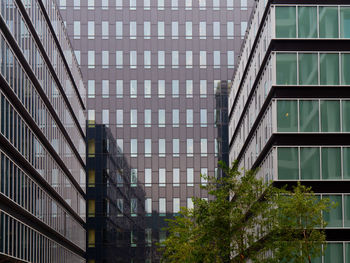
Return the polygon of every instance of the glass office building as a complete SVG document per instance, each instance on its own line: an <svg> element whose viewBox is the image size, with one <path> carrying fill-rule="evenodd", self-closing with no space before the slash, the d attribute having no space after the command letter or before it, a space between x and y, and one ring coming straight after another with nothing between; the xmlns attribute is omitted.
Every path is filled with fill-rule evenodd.
<svg viewBox="0 0 350 263"><path fill-rule="evenodd" d="M85 178L85 90L81 74L57 7L54 0L27 0L23 1L7 0L0 3L0 169L0 262L57 262L76 263L85 262Z"/></svg>
<svg viewBox="0 0 350 263"><path fill-rule="evenodd" d="M229 128L230 146L230 161L238 159L240 166L248 169L260 167L257 175L267 181L274 181L277 185L290 184L300 181L312 187L321 198L326 197L338 203L338 207L323 215L329 223L326 230L328 244L324 255L312 262L349 262L350 194L349 188L350 182L350 133L350 97L349 88L350 50L349 46L350 36L350 8L345 1L317 1L317 5L311 1L293 1L267 1L261 0L256 3L243 46L239 63L236 70L229 100L230 116Z"/></svg>

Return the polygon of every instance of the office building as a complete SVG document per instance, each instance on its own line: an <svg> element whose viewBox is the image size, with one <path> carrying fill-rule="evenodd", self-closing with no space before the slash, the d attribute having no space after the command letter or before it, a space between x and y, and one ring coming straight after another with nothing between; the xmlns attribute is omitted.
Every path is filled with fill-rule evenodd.
<svg viewBox="0 0 350 263"><path fill-rule="evenodd" d="M336 208L323 214L328 223L326 230L328 244L324 255L312 262L334 263L349 262L350 193L349 188L350 168L350 95L349 90L350 80L349 76L350 62L350 8L347 1L304 1L261 0L256 2L234 76L229 101L229 115L230 161L237 159L240 166L246 169L259 168L257 175L267 182L273 181L276 185L292 184L299 180L308 185L322 198L326 197L339 204Z"/></svg>
<svg viewBox="0 0 350 263"><path fill-rule="evenodd" d="M23 1L9 0L0 3L0 178L0 262L80 263L85 262L85 178L85 91L81 74L57 7L54 0L27 0Z"/></svg>

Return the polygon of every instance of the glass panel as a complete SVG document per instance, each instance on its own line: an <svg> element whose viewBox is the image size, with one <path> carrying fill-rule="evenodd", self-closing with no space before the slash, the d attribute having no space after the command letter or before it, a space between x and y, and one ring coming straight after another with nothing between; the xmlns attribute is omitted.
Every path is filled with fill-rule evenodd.
<svg viewBox="0 0 350 263"><path fill-rule="evenodd" d="M345 262L350 262L350 243L346 243L345 246Z"/></svg>
<svg viewBox="0 0 350 263"><path fill-rule="evenodd" d="M296 8L294 7L285 7L279 6L277 7L276 8L276 37L279 38L295 38L296 36Z"/></svg>
<svg viewBox="0 0 350 263"><path fill-rule="evenodd" d="M337 54L320 54L320 84L323 85L339 85L339 55Z"/></svg>
<svg viewBox="0 0 350 263"><path fill-rule="evenodd" d="M350 148L348 147L344 147L343 150L343 178L346 179L350 179Z"/></svg>
<svg viewBox="0 0 350 263"><path fill-rule="evenodd" d="M350 101L342 101L342 131L345 132L350 132Z"/></svg>
<svg viewBox="0 0 350 263"><path fill-rule="evenodd" d="M344 226L346 227L350 227L350 195L344 195ZM346 262L350 262L350 254L349 255L348 253L350 253L350 248L349 246L347 246L347 257L349 257L349 260Z"/></svg>
<svg viewBox="0 0 350 263"><path fill-rule="evenodd" d="M278 132L297 132L298 130L298 120L297 105L297 101L289 101L279 100L277 103L277 112Z"/></svg>
<svg viewBox="0 0 350 263"><path fill-rule="evenodd" d="M325 179L341 179L341 151L340 147L333 147L331 148L325 147L323 148L322 149L322 178Z"/></svg>
<svg viewBox="0 0 350 263"><path fill-rule="evenodd" d="M350 38L350 7L341 7L340 10L340 34L341 38Z"/></svg>
<svg viewBox="0 0 350 263"><path fill-rule="evenodd" d="M338 38L338 8L336 7L319 7L319 37L322 38Z"/></svg>
<svg viewBox="0 0 350 263"><path fill-rule="evenodd" d="M329 198L331 202L333 202L337 204L336 208L331 209L329 212L324 212L324 220L329 223L328 224L327 227L341 227L342 225L342 196L338 195L323 195L323 198ZM327 249L326 252L328 250L328 246L327 245ZM327 252L325 255L325 259L327 254ZM332 261L332 262L339 262L337 261ZM327 262L331 262L331 261L327 261Z"/></svg>
<svg viewBox="0 0 350 263"><path fill-rule="evenodd" d="M317 21L317 7L307 7L303 6L298 8L298 37L301 38L316 38L317 36L317 23L314 21Z"/></svg>
<svg viewBox="0 0 350 263"><path fill-rule="evenodd" d="M278 148L278 179L283 180L298 180L299 178L298 157L298 148L294 147L295 148L288 148L280 147L282 148Z"/></svg>
<svg viewBox="0 0 350 263"><path fill-rule="evenodd" d="M302 85L317 85L318 83L318 55L316 54L306 54L300 53L299 56L299 84Z"/></svg>
<svg viewBox="0 0 350 263"><path fill-rule="evenodd" d="M341 243L327 243L327 244L324 257L324 263L343 263L343 244Z"/></svg>
<svg viewBox="0 0 350 263"><path fill-rule="evenodd" d="M300 122L300 131L303 132L318 132L319 130L319 105L318 101L305 101L303 100L299 102L299 106L300 116L299 114Z"/></svg>
<svg viewBox="0 0 350 263"><path fill-rule="evenodd" d="M340 102L338 101L321 101L321 128L322 132L340 132Z"/></svg>
<svg viewBox="0 0 350 263"><path fill-rule="evenodd" d="M278 53L276 56L276 68L277 80L276 78L277 85L293 85L297 84L297 56L296 54L286 53Z"/></svg>
<svg viewBox="0 0 350 263"><path fill-rule="evenodd" d="M341 84L344 85L350 85L350 75L348 71L348 70L350 67L350 54L341 54Z"/></svg>
<svg viewBox="0 0 350 263"><path fill-rule="evenodd" d="M313 147L303 147L301 148L300 149L300 161L301 175L301 179L305 180L309 180L320 179L320 155L319 148Z"/></svg>

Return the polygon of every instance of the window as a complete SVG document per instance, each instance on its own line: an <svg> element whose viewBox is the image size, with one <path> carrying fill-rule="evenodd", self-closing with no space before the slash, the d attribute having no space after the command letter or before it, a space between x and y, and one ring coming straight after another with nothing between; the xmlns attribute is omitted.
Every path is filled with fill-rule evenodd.
<svg viewBox="0 0 350 263"><path fill-rule="evenodd" d="M109 66L109 51L102 51L102 68L108 68Z"/></svg>
<svg viewBox="0 0 350 263"><path fill-rule="evenodd" d="M165 157L166 151L166 144L165 139L159 139L159 157Z"/></svg>
<svg viewBox="0 0 350 263"><path fill-rule="evenodd" d="M123 51L116 51L116 68L123 68Z"/></svg>
<svg viewBox="0 0 350 263"><path fill-rule="evenodd" d="M116 97L119 98L123 98L123 80L116 80Z"/></svg>
<svg viewBox="0 0 350 263"><path fill-rule="evenodd" d="M194 176L193 169L194 168L187 168L187 186L194 186L194 181L193 174Z"/></svg>
<svg viewBox="0 0 350 263"><path fill-rule="evenodd" d="M80 0L74 0L74 9L80 9Z"/></svg>
<svg viewBox="0 0 350 263"><path fill-rule="evenodd" d="M174 98L178 98L179 96L179 80L172 80L172 97Z"/></svg>
<svg viewBox="0 0 350 263"><path fill-rule="evenodd" d="M136 21L131 21L130 24L130 39L136 39L137 35L137 26Z"/></svg>
<svg viewBox="0 0 350 263"><path fill-rule="evenodd" d="M341 148L339 147L323 147L321 148L322 172L322 179L331 179L340 180L341 178Z"/></svg>
<svg viewBox="0 0 350 263"><path fill-rule="evenodd" d="M299 178L299 165L298 148L294 147L290 148L279 147L277 152L278 156L278 178L281 180L298 180Z"/></svg>
<svg viewBox="0 0 350 263"><path fill-rule="evenodd" d="M164 10L164 0L158 0L158 10Z"/></svg>
<svg viewBox="0 0 350 263"><path fill-rule="evenodd" d="M186 51L186 68L192 68L193 63L192 56L192 51Z"/></svg>
<svg viewBox="0 0 350 263"><path fill-rule="evenodd" d="M187 139L187 155L188 157L192 157L193 155L193 139Z"/></svg>
<svg viewBox="0 0 350 263"><path fill-rule="evenodd" d="M163 21L158 21L158 39L164 39L164 34L165 36L164 29L165 31L165 26Z"/></svg>
<svg viewBox="0 0 350 263"><path fill-rule="evenodd" d="M177 51L172 51L172 68L179 68L179 52Z"/></svg>
<svg viewBox="0 0 350 263"><path fill-rule="evenodd" d="M206 10L206 0L199 0L199 9L202 10Z"/></svg>
<svg viewBox="0 0 350 263"><path fill-rule="evenodd" d="M108 8L108 0L102 0L102 9L107 10Z"/></svg>
<svg viewBox="0 0 350 263"><path fill-rule="evenodd" d="M123 22L121 21L116 21L116 39L122 39L123 37Z"/></svg>
<svg viewBox="0 0 350 263"><path fill-rule="evenodd" d="M130 211L132 217L137 216L137 200L136 198L131 198L130 200L131 202L130 207Z"/></svg>
<svg viewBox="0 0 350 263"><path fill-rule="evenodd" d="M297 83L297 56L296 54L288 53L278 53L276 56L276 70L277 68L276 76L277 74L276 79L277 85L296 85Z"/></svg>
<svg viewBox="0 0 350 263"><path fill-rule="evenodd" d="M130 10L136 10L136 4L137 0L130 0L129 7L130 5Z"/></svg>
<svg viewBox="0 0 350 263"><path fill-rule="evenodd" d="M131 170L130 177L130 181L131 187L136 187L137 185L137 169L133 168Z"/></svg>
<svg viewBox="0 0 350 263"><path fill-rule="evenodd" d="M228 68L234 68L234 51L227 51L227 62Z"/></svg>
<svg viewBox="0 0 350 263"><path fill-rule="evenodd" d="M173 127L179 127L179 109L173 109L172 111L173 123Z"/></svg>
<svg viewBox="0 0 350 263"><path fill-rule="evenodd" d="M88 0L88 10L94 10L94 2L96 1L92 0Z"/></svg>
<svg viewBox="0 0 350 263"><path fill-rule="evenodd" d="M175 214L179 213L180 209L180 198L173 198L173 213Z"/></svg>
<svg viewBox="0 0 350 263"><path fill-rule="evenodd" d="M276 9L276 37L279 38L295 38L296 36L296 7L286 6L277 6Z"/></svg>
<svg viewBox="0 0 350 263"><path fill-rule="evenodd" d="M108 125L109 123L109 110L107 109L103 109L102 112L102 124Z"/></svg>
<svg viewBox="0 0 350 263"><path fill-rule="evenodd" d="M200 51L200 68L206 68L207 64L206 53L206 51Z"/></svg>
<svg viewBox="0 0 350 263"><path fill-rule="evenodd" d="M109 35L109 26L108 21L102 21L102 39L108 39Z"/></svg>
<svg viewBox="0 0 350 263"><path fill-rule="evenodd" d="M185 24L186 30L186 39L192 39L192 23L191 21L187 21Z"/></svg>
<svg viewBox="0 0 350 263"><path fill-rule="evenodd" d="M323 100L322 99L320 103L321 113L321 132L340 132L340 101Z"/></svg>
<svg viewBox="0 0 350 263"><path fill-rule="evenodd" d="M88 121L89 125L91 125L93 127L95 123L95 110L88 110Z"/></svg>
<svg viewBox="0 0 350 263"><path fill-rule="evenodd" d="M118 10L122 10L123 4L123 0L116 0L116 9Z"/></svg>
<svg viewBox="0 0 350 263"><path fill-rule="evenodd" d="M150 169L145 169L145 186L147 187L151 187L152 185L152 170Z"/></svg>
<svg viewBox="0 0 350 263"><path fill-rule="evenodd" d="M348 115L350 111L350 101L347 101L343 100L342 103L342 131L345 132L350 132L350 117L349 119ZM350 162L349 163L350 165Z"/></svg>
<svg viewBox="0 0 350 263"><path fill-rule="evenodd" d="M213 22L213 39L220 39L220 22Z"/></svg>
<svg viewBox="0 0 350 263"><path fill-rule="evenodd" d="M151 51L144 51L144 68L151 68Z"/></svg>
<svg viewBox="0 0 350 263"><path fill-rule="evenodd" d="M166 170L164 168L160 168L162 169L159 169L159 187L165 187L166 185Z"/></svg>
<svg viewBox="0 0 350 263"><path fill-rule="evenodd" d="M145 147L145 157L151 157L152 151L152 143L151 139L145 139L144 145Z"/></svg>
<svg viewBox="0 0 350 263"><path fill-rule="evenodd" d="M174 187L178 187L180 184L180 169L178 168L174 168L173 171L173 185Z"/></svg>
<svg viewBox="0 0 350 263"><path fill-rule="evenodd" d="M247 0L241 0L241 10L247 10Z"/></svg>
<svg viewBox="0 0 350 263"><path fill-rule="evenodd" d="M176 21L172 21L172 39L178 39L178 34L179 36L178 29L178 22Z"/></svg>
<svg viewBox="0 0 350 263"><path fill-rule="evenodd" d="M213 10L220 10L220 0L213 0Z"/></svg>
<svg viewBox="0 0 350 263"><path fill-rule="evenodd" d="M131 157L137 157L137 139L131 139L130 141L131 153Z"/></svg>
<svg viewBox="0 0 350 263"><path fill-rule="evenodd" d="M201 109L200 112L200 119L201 127L207 127L207 109Z"/></svg>
<svg viewBox="0 0 350 263"><path fill-rule="evenodd" d="M317 7L298 6L298 37L301 38L316 38L317 36L317 22L314 21L317 21Z"/></svg>
<svg viewBox="0 0 350 263"><path fill-rule="evenodd" d="M131 109L130 112L130 121L131 127L137 127L137 110L135 109Z"/></svg>
<svg viewBox="0 0 350 263"><path fill-rule="evenodd" d="M91 69L95 68L95 51L93 51L89 50L88 53L88 68Z"/></svg>
<svg viewBox="0 0 350 263"><path fill-rule="evenodd" d="M328 212L323 212L324 219L327 223L328 221L327 227L342 227L343 223L343 219L342 221L343 215L342 196L340 195L323 195L323 198L329 198L330 202L333 203L333 202L338 204L337 207L333 208ZM338 252L341 254L333 254L332 260L328 255L328 257L329 261L324 261L327 262L343 262L343 260L342 259L335 261L334 259L334 255L342 255L342 247L339 247ZM327 257L327 253L325 253L325 260ZM332 244L327 244L327 249L328 251L328 246Z"/></svg>
<svg viewBox="0 0 350 263"><path fill-rule="evenodd" d="M340 37L343 38L350 38L350 7L344 7L344 6L340 8Z"/></svg>
<svg viewBox="0 0 350 263"><path fill-rule="evenodd" d="M63 10L67 9L66 8L66 0L60 0L59 5L59 7Z"/></svg>
<svg viewBox="0 0 350 263"><path fill-rule="evenodd" d="M201 21L199 25L199 31L200 39L206 39L206 23L205 21Z"/></svg>
<svg viewBox="0 0 350 263"><path fill-rule="evenodd" d="M95 35L95 22L93 21L88 21L88 39L94 39Z"/></svg>
<svg viewBox="0 0 350 263"><path fill-rule="evenodd" d="M201 156L205 157L206 155L207 157L207 139L201 139Z"/></svg>
<svg viewBox="0 0 350 263"><path fill-rule="evenodd" d="M187 123L186 127L193 127L193 110L191 109L187 109L186 112L186 125Z"/></svg>
<svg viewBox="0 0 350 263"><path fill-rule="evenodd" d="M338 38L339 25L338 20L338 9L337 7L321 6L319 8L319 37L322 38Z"/></svg>
<svg viewBox="0 0 350 263"><path fill-rule="evenodd" d="M193 201L192 198L187 198L187 208L189 209L193 209L194 207Z"/></svg>
<svg viewBox="0 0 350 263"><path fill-rule="evenodd" d="M241 23L241 39L244 39L245 33L246 35L247 26L247 22L243 21Z"/></svg>
<svg viewBox="0 0 350 263"><path fill-rule="evenodd" d="M179 151L180 145L179 147L180 142L179 144L179 139L173 139L173 156L175 157L179 157Z"/></svg>
<svg viewBox="0 0 350 263"><path fill-rule="evenodd" d="M158 97L161 98L165 98L165 80L158 80Z"/></svg>
<svg viewBox="0 0 350 263"><path fill-rule="evenodd" d="M130 51L130 68L132 69L136 69L137 67L137 51Z"/></svg>
<svg viewBox="0 0 350 263"><path fill-rule="evenodd" d="M93 170L89 169L88 174L88 187L95 187L95 170Z"/></svg>
<svg viewBox="0 0 350 263"><path fill-rule="evenodd" d="M215 68L220 68L220 51L213 51L214 69Z"/></svg>
<svg viewBox="0 0 350 263"><path fill-rule="evenodd" d="M144 39L150 39L151 35L151 25L150 21L145 21L144 24Z"/></svg>
<svg viewBox="0 0 350 263"><path fill-rule="evenodd" d="M158 68L165 68L165 52L163 51L158 51Z"/></svg>
<svg viewBox="0 0 350 263"><path fill-rule="evenodd" d="M161 127L165 127L165 111L164 109L160 109L158 112L158 126Z"/></svg>
<svg viewBox="0 0 350 263"><path fill-rule="evenodd" d="M74 50L74 53L78 64L81 65L81 54L80 50Z"/></svg>
<svg viewBox="0 0 350 263"><path fill-rule="evenodd" d="M130 80L130 97L133 98L137 98L137 80Z"/></svg>
<svg viewBox="0 0 350 263"><path fill-rule="evenodd" d="M166 210L166 199L164 198L159 198L159 212L160 216L165 216Z"/></svg>
<svg viewBox="0 0 350 263"><path fill-rule="evenodd" d="M200 97L202 98L206 98L207 96L207 80L200 80Z"/></svg>
<svg viewBox="0 0 350 263"><path fill-rule="evenodd" d="M341 54L341 84L344 85L350 85L350 74L348 74L348 70L350 66L350 54L345 53L347 54Z"/></svg>
<svg viewBox="0 0 350 263"><path fill-rule="evenodd" d="M300 148L300 169L301 179L307 180L320 179L320 151L318 147L304 147Z"/></svg>
<svg viewBox="0 0 350 263"><path fill-rule="evenodd" d="M192 98L193 96L193 80L186 80L186 98Z"/></svg>
<svg viewBox="0 0 350 263"><path fill-rule="evenodd" d="M339 85L340 80L339 79L339 55L337 54L331 54L321 53L320 56L320 84L323 85Z"/></svg>
<svg viewBox="0 0 350 263"><path fill-rule="evenodd" d="M299 107L300 131L303 132L319 132L319 105L318 101L314 100L303 100L299 102Z"/></svg>
<svg viewBox="0 0 350 263"><path fill-rule="evenodd" d="M95 80L88 80L88 98L95 98Z"/></svg>
<svg viewBox="0 0 350 263"><path fill-rule="evenodd" d="M205 186L206 185L208 181L207 176L208 178L208 169L206 168L201 168L201 185Z"/></svg>
<svg viewBox="0 0 350 263"><path fill-rule="evenodd" d="M146 198L145 201L145 210L146 214L150 215L151 213L152 215L152 199L150 198Z"/></svg>
<svg viewBox="0 0 350 263"><path fill-rule="evenodd" d="M185 0L185 10L192 10L192 0Z"/></svg>
<svg viewBox="0 0 350 263"><path fill-rule="evenodd" d="M75 21L73 22L74 28L74 39L80 39L80 33L81 35L80 31L81 31L80 21Z"/></svg>
<svg viewBox="0 0 350 263"><path fill-rule="evenodd" d="M123 110L121 109L117 109L116 112L116 121L117 127L123 127Z"/></svg>
<svg viewBox="0 0 350 263"><path fill-rule="evenodd" d="M227 23L227 39L234 39L234 22L230 21L228 22Z"/></svg>
<svg viewBox="0 0 350 263"><path fill-rule="evenodd" d="M174 10L178 10L178 0L171 0L171 9Z"/></svg>
<svg viewBox="0 0 350 263"><path fill-rule="evenodd" d="M93 229L89 229L88 232L88 247L90 248L94 248L95 246L95 230Z"/></svg>
<svg viewBox="0 0 350 263"><path fill-rule="evenodd" d="M117 206L118 210L117 215L118 217L123 216L124 206L124 200L119 198L117 200Z"/></svg>
<svg viewBox="0 0 350 263"><path fill-rule="evenodd" d="M147 98L151 98L151 80L145 80L144 83L144 97Z"/></svg>
<svg viewBox="0 0 350 263"><path fill-rule="evenodd" d="M293 101L289 100L286 101L282 100L278 100L277 103L277 126L278 132L297 132L298 130L298 114L297 109L298 111L297 101Z"/></svg>
<svg viewBox="0 0 350 263"><path fill-rule="evenodd" d="M123 148L124 144L123 143L123 139L117 139L116 141L118 149L118 153L122 154L123 152Z"/></svg>
<svg viewBox="0 0 350 263"><path fill-rule="evenodd" d="M108 98L109 96L109 80L102 80L102 97L104 98Z"/></svg>
<svg viewBox="0 0 350 263"><path fill-rule="evenodd" d="M145 127L151 127L151 109L145 109L144 116L144 123Z"/></svg>
<svg viewBox="0 0 350 263"><path fill-rule="evenodd" d="M314 54L300 53L298 57L299 57L299 84L302 85L317 85L318 83L318 56L315 52Z"/></svg>
<svg viewBox="0 0 350 263"><path fill-rule="evenodd" d="M144 10L150 10L150 0L144 0Z"/></svg>
<svg viewBox="0 0 350 263"><path fill-rule="evenodd" d="M234 8L234 0L227 0L227 10L233 10Z"/></svg>

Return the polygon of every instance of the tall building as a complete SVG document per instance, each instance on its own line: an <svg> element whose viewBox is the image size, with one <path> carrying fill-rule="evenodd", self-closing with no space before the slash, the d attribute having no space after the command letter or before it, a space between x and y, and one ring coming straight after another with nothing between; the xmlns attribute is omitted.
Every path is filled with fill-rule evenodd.
<svg viewBox="0 0 350 263"><path fill-rule="evenodd" d="M212 175L217 174L217 159L228 159L228 152L224 153L221 149L227 149L227 93L250 13L251 1L241 0L202 0L198 1L186 0L77 0L71 1L59 0L60 11L66 23L68 33L80 64L84 81L88 89L87 107L89 123L103 124L108 126L130 169L130 175L145 191L145 202L137 205L137 217L145 208L145 237L138 238L140 244L133 244L130 233L129 246L138 248L149 236L152 241L142 259L135 258L133 262L146 261L157 262L155 243L165 238L165 232L160 229L166 225L164 219L178 213L181 207L192 207L192 196L207 198L207 193L200 189L200 184L205 183L200 177L200 173ZM90 262L101 262L99 258L87 256ZM88 225L87 231L95 229Z"/></svg>
<svg viewBox="0 0 350 263"><path fill-rule="evenodd" d="M82 77L57 7L54 0L27 0L23 1L9 0L0 3L0 177L0 262L41 262L80 263L85 262L85 169L85 92Z"/></svg>
<svg viewBox="0 0 350 263"><path fill-rule="evenodd" d="M349 248L350 202L349 180L350 176L350 148L349 144L350 120L350 95L349 91L350 79L349 71L350 67L350 8L347 1L316 1L293 1L277 0L271 1L261 0L256 2L240 55L240 60L235 72L229 100L229 112L230 161L237 159L240 166L247 169L260 168L256 175L278 185L292 184L298 181L310 186L321 198L326 197L339 204L336 208L324 214L324 218L329 222L326 231L328 244L324 255L312 262L350 262Z"/></svg>

